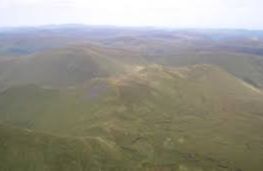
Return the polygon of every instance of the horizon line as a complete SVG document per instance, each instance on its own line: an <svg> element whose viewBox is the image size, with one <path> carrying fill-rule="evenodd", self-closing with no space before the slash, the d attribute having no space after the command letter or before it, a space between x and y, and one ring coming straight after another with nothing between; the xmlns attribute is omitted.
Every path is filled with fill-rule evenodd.
<svg viewBox="0 0 263 171"><path fill-rule="evenodd" d="M231 30L250 31L263 31L263 27L262 29L256 28L255 29L251 28L244 28L238 27L234 28L228 27L190 27L162 26L156 26L152 25L146 26L148 25L142 26L144 25L138 26L134 26L118 25L96 24L98 25L93 24L73 23L63 23L61 24L51 24L35 25L31 25L11 26L0 26L0 30L4 30L21 29L31 29L29 28L36 29L44 28L49 29L54 29L59 27L63 28L71 28L69 27L76 28L80 27L87 28L85 27L104 28L123 28L130 29L147 29L168 30Z"/></svg>

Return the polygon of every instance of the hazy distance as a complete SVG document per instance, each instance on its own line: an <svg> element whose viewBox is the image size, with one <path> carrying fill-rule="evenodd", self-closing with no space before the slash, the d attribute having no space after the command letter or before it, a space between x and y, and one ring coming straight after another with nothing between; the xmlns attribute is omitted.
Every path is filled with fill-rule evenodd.
<svg viewBox="0 0 263 171"><path fill-rule="evenodd" d="M0 0L0 27L21 26L33 26L58 24L75 23L93 25L106 25L129 26L147 26L166 27L189 28L233 28L256 29L263 29L263 23L261 18L263 14L262 8L263 4L263 0Z"/></svg>

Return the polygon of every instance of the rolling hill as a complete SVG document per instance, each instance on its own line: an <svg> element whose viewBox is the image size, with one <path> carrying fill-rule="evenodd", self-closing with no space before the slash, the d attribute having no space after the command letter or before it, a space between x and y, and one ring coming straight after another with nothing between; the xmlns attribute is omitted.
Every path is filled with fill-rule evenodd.
<svg viewBox="0 0 263 171"><path fill-rule="evenodd" d="M262 127L263 94L261 90L235 77L216 66L210 65L198 65L176 68L156 65L138 66L129 72L104 78L97 78L73 88L65 89L49 89L37 86L29 85L12 87L2 91L0 98L0 119L3 123L38 132L48 133L54 136L62 136L76 138L99 137L108 142L113 142L123 155L128 156L126 167L135 168L128 164L132 162L137 167L146 170L166 169L171 170L179 169L198 170L247 170L260 171L262 167L262 147L263 135L260 131ZM121 157L124 161L126 157Z"/></svg>
<svg viewBox="0 0 263 171"><path fill-rule="evenodd" d="M262 171L263 151L263 76L263 31L233 30L215 30L139 28L95 27L75 25L33 28L24 28L0 30L0 170L13 171L46 171L69 170L84 171L89 170L156 171Z"/></svg>
<svg viewBox="0 0 263 171"><path fill-rule="evenodd" d="M79 47L72 47L54 50L43 53L39 53L22 58L16 59L7 60L3 60L0 66L3 66L0 72L0 82L8 86L11 85L18 85L33 84L45 86L72 86L79 83L82 83L92 78L99 77L106 77L119 72L123 72L126 67L119 62L110 58L109 56L113 56L117 53L114 53L109 50L101 50L92 46L87 47L89 48Z"/></svg>
<svg viewBox="0 0 263 171"><path fill-rule="evenodd" d="M57 58L60 56L72 56L79 60L80 56L87 56L93 56L93 60L99 62L98 56L107 63L105 60L113 60L118 63L120 61L126 65L135 64L155 63L168 66L184 66L196 64L210 64L219 66L239 78L259 88L263 88L263 61L263 33L259 30L249 30L205 29L201 30L195 29L170 29L148 28L131 28L109 27L100 27L80 25L66 25L60 26L28 28L6 29L0 32L0 78L3 68L10 68L6 64L6 60L25 58L29 56L44 56L52 61L52 57ZM62 84L71 84L82 79L86 71L69 71L64 68L63 73L70 72L76 79L71 79L64 76L60 78L49 78L44 74L42 75L37 72L45 73L45 68L33 72L34 61L32 64L26 64L19 66L11 77L7 74L6 79L17 79L19 83L32 82L32 79L43 79L35 82L58 84L55 82L65 82ZM48 64L48 61L39 59L35 65L46 66L56 64ZM61 74L61 66L54 66L56 69L51 69L49 73ZM64 66L71 63L68 58L66 62L60 65ZM100 71L98 75L104 75L105 71ZM29 66L31 73L25 70ZM106 72L113 69L108 68ZM51 77L54 74L47 74ZM91 61L86 61L91 65ZM18 71L22 75L17 75ZM30 62L21 62L24 63L32 63Z"/></svg>

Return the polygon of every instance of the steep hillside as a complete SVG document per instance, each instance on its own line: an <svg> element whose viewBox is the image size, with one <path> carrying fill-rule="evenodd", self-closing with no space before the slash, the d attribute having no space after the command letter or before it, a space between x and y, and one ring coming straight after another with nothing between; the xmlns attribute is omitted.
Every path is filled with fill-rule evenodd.
<svg viewBox="0 0 263 171"><path fill-rule="evenodd" d="M133 161L142 167L146 167L150 170L158 169L183 170L247 170L262 171L263 138L262 129L263 94L261 90L241 80L213 65L199 65L177 68L169 68L158 65L151 65L147 66L136 66L127 73L112 76L105 78L96 78L77 86L64 89L52 89L44 87L23 85L2 90L0 97L0 118L2 122L37 131L72 137L100 137L109 142L114 142L128 158L128 161Z"/></svg>

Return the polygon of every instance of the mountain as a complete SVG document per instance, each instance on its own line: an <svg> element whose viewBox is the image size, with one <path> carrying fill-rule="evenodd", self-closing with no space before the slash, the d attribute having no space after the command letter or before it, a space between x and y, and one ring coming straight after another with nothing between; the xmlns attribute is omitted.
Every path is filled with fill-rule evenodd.
<svg viewBox="0 0 263 171"><path fill-rule="evenodd" d="M263 136L262 131L263 123L263 32L243 30L216 30L141 28L95 27L80 25L64 25L0 30L0 170L38 170L43 171L70 170L101 170L154 171L159 170L170 171L263 171Z"/></svg>
<svg viewBox="0 0 263 171"><path fill-rule="evenodd" d="M216 65L245 81L259 88L263 88L263 32L259 30L244 30L212 29L173 29L151 28L130 28L76 25L68 25L56 26L51 26L31 28L13 28L5 29L0 32L0 71L8 66L3 67L6 63L2 64L2 61L20 58L26 58L29 56L58 56L64 53L73 56L81 56L86 56L87 50L82 49L88 49L96 47L97 55L107 59L116 57L127 65L131 62L136 64L155 63L168 66L184 66L196 64L209 64ZM52 80L52 84L56 84L61 81L54 81L53 78L45 78L45 80L38 81L45 84ZM75 81L63 76L62 84L69 84ZM26 81L32 82L30 78L23 78L28 76L22 76L23 82ZM11 79L16 79L21 76L15 76ZM25 75L33 75L26 72ZM9 79L8 73L6 77L5 79ZM77 82L82 78L76 78ZM39 77L39 75L29 77ZM39 62L42 67L42 61ZM100 51L104 51L102 55ZM92 54L95 58L96 55Z"/></svg>
<svg viewBox="0 0 263 171"><path fill-rule="evenodd" d="M37 86L17 86L3 90L0 97L0 119L3 123L38 132L44 132L56 136L75 137L99 137L108 142L112 142L120 149L122 154L128 155L128 161L135 162L134 166L148 167L152 170L160 168L164 169L212 170L248 170L261 171L263 133L259 132L262 128L263 95L261 90L233 76L217 66L209 65L198 65L176 68L156 65L137 66L129 72L104 78L97 78L73 88L63 89L49 89ZM135 168L128 164L128 168Z"/></svg>

